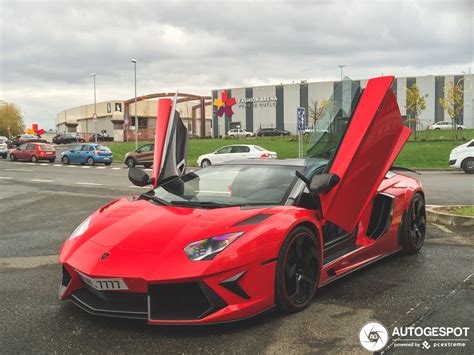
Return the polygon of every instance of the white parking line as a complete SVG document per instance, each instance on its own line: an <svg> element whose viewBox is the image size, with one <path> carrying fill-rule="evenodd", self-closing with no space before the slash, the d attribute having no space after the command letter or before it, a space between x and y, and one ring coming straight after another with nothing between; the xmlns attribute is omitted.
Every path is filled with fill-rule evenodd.
<svg viewBox="0 0 474 355"><path fill-rule="evenodd" d="M103 184L98 183L82 182L75 182L76 184L83 185L99 186L103 186Z"/></svg>
<svg viewBox="0 0 474 355"><path fill-rule="evenodd" d="M11 168L9 169L7 168L3 170L8 171L13 171L28 172L32 172L35 170L27 169L17 169Z"/></svg>
<svg viewBox="0 0 474 355"><path fill-rule="evenodd" d="M46 163L42 163L39 165L44 166L48 166L50 165Z"/></svg>
<svg viewBox="0 0 474 355"><path fill-rule="evenodd" d="M87 169L91 168L91 166L81 166L82 169Z"/></svg>
<svg viewBox="0 0 474 355"><path fill-rule="evenodd" d="M54 164L53 166L57 167L61 167L63 165L59 164Z"/></svg>
<svg viewBox="0 0 474 355"><path fill-rule="evenodd" d="M50 180L36 179L30 179L30 181L37 182L45 182L47 183L54 182L54 180Z"/></svg>
<svg viewBox="0 0 474 355"><path fill-rule="evenodd" d="M94 167L97 169L106 169L106 167Z"/></svg>
<svg viewBox="0 0 474 355"><path fill-rule="evenodd" d="M113 167L113 168L110 169L112 170L121 170L122 168Z"/></svg>
<svg viewBox="0 0 474 355"><path fill-rule="evenodd" d="M11 179L13 178L9 177L0 177L0 179L12 180Z"/></svg>
<svg viewBox="0 0 474 355"><path fill-rule="evenodd" d="M78 166L74 165L68 165L69 168L78 168Z"/></svg>
<svg viewBox="0 0 474 355"><path fill-rule="evenodd" d="M141 187L139 186L131 185L127 187L131 188L135 188L146 189L148 188L148 189L151 187L147 186Z"/></svg>
<svg viewBox="0 0 474 355"><path fill-rule="evenodd" d="M37 164L32 162L28 162L26 164L31 165L35 165Z"/></svg>

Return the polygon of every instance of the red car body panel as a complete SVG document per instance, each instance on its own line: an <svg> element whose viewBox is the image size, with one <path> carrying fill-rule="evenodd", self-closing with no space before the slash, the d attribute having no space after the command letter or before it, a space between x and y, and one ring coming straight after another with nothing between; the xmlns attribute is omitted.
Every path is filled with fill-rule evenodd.
<svg viewBox="0 0 474 355"><path fill-rule="evenodd" d="M340 176L341 180L334 190L321 198L322 211L289 205L251 208L231 207L210 209L157 205L143 199L125 198L112 202L91 214L89 228L81 235L65 242L60 253L60 261L65 269L59 295L61 299L70 299L82 308L94 314L129 317L135 316L124 313L105 312L80 302L75 295L87 286L84 277L95 278L123 279L129 290L114 291L115 295L138 295L148 299L147 311L139 316L152 324L196 324L225 322L250 317L275 306L275 275L278 255L286 237L295 227L303 225L312 229L320 244L320 287L369 263L396 252L402 248L399 238L400 225L413 193L423 193L420 182L410 177L387 172L407 138L408 131L397 121L401 119L390 85L393 77L370 80L358 106L330 170ZM159 302L151 297L153 287L171 285L183 285L194 283L210 289L221 302L220 308L195 319L179 317L174 319L153 317L150 310L152 302ZM167 177L169 171L179 172L180 157L169 163L169 155L180 150L166 145L177 143L172 133L178 119L169 100L161 100L158 112L153 177L155 186ZM356 230L355 249L330 261L324 262L324 225L330 222L338 224L348 231ZM242 236L230 244L211 260L191 261L183 250L189 243L232 232L245 232ZM392 200L391 215L386 230L376 238L369 237L367 233L374 207L375 194L383 194ZM249 298L231 291L221 283L240 274L238 282ZM271 215L261 222L250 224L240 223L260 214ZM380 124L374 125L374 118Z"/></svg>

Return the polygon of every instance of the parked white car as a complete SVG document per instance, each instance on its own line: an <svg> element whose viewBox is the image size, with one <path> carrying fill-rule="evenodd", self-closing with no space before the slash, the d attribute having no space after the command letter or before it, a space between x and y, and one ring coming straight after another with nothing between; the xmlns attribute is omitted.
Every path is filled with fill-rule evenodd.
<svg viewBox="0 0 474 355"><path fill-rule="evenodd" d="M232 129L228 131L227 135L232 138L239 138L243 137L246 138L253 137L254 135L254 133L249 131L243 130L245 129Z"/></svg>
<svg viewBox="0 0 474 355"><path fill-rule="evenodd" d="M452 168L463 169L465 173L474 174L474 139L453 149L450 154L449 161L449 166Z"/></svg>
<svg viewBox="0 0 474 355"><path fill-rule="evenodd" d="M453 128L453 126L452 121L439 121L428 127L429 130L449 130ZM466 128L462 125L459 124L457 125L458 129L462 129Z"/></svg>
<svg viewBox="0 0 474 355"><path fill-rule="evenodd" d="M6 138L4 141L0 136L0 156L4 158L7 158L8 152L8 147L6 142Z"/></svg>
<svg viewBox="0 0 474 355"><path fill-rule="evenodd" d="M229 145L221 148L212 153L207 154L199 156L197 163L199 166L204 167L214 164L232 160L244 159L261 158L277 158L277 153L275 152L269 151L266 149L256 145Z"/></svg>

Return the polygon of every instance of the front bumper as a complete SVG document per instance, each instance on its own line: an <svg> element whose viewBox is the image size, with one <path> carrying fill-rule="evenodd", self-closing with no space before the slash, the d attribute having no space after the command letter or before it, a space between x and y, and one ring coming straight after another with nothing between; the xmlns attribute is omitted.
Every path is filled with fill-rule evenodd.
<svg viewBox="0 0 474 355"><path fill-rule="evenodd" d="M63 275L59 295L60 299L68 299L80 308L89 313L96 315L123 318L132 318L144 320L151 324L181 324L185 325L219 323L248 318L272 307L274 303L274 278L276 262L263 265L256 263L237 270L232 270L209 276L192 279L178 279L171 282L149 281L139 278L123 278L129 289L125 291L100 291L84 283L78 272L68 264L63 265ZM230 287L224 282L234 279L237 274L237 279Z"/></svg>

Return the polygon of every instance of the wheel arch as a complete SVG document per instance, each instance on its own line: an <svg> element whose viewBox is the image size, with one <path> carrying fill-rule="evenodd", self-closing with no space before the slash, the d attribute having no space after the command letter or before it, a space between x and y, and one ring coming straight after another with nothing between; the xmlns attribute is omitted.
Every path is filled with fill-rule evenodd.
<svg viewBox="0 0 474 355"><path fill-rule="evenodd" d="M319 245L318 244L320 255L320 261L322 266L323 258L323 238L322 231L321 227L316 226L313 222L309 221L302 221L293 226L289 230L287 234L286 235L290 233L295 229L299 227L305 227L311 230L314 234L317 240Z"/></svg>

